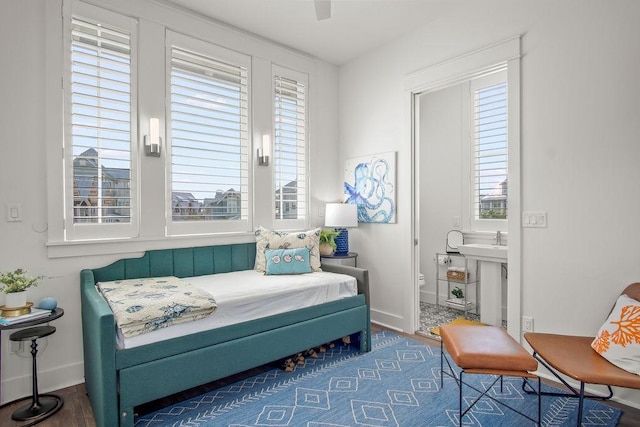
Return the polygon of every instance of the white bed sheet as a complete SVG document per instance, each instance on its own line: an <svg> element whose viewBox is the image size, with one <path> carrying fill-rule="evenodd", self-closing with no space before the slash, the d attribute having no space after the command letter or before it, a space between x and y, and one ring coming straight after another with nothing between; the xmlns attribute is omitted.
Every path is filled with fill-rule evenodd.
<svg viewBox="0 0 640 427"><path fill-rule="evenodd" d="M215 298L218 307L216 313L201 320L174 325L137 336L126 338L117 330L117 346L122 349L135 347L172 338L277 314L357 295L357 280L352 276L328 272L316 272L298 275L268 275L252 270L192 277L182 279L198 288L208 292Z"/></svg>

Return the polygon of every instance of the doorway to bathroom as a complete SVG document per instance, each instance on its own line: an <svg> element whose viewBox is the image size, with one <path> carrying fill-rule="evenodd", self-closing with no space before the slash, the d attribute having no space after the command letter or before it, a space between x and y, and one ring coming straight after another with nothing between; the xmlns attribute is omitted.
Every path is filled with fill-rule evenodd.
<svg viewBox="0 0 640 427"><path fill-rule="evenodd" d="M440 294L436 295L437 253L446 251L446 230L456 229L462 231L466 243L491 243L498 229L508 237L508 280L503 280L501 293L505 294L505 319L510 335L520 339L520 211L520 76L520 36L510 39L419 71L406 77L404 87L410 109L411 134L414 166L413 184L414 285L415 331L425 330L425 323L444 322L457 311L426 306L429 302L434 303L436 297L446 300L450 291L447 286L440 286ZM504 228L500 229L494 224L484 229L476 227L472 220L473 208L469 168L471 153L470 146L461 142L468 141L471 130L467 124L472 109L462 107L469 94L470 83L504 72L508 83L508 180L509 186L508 199L509 215ZM474 303L478 301L477 288L467 287L465 296ZM468 318L478 319L473 310L465 312ZM446 114L452 110L457 114ZM478 274L477 266L474 274Z"/></svg>

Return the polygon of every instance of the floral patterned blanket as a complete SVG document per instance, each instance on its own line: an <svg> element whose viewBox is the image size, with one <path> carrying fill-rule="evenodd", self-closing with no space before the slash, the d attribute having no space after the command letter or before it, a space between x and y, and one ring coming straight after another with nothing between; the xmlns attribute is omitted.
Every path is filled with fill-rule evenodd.
<svg viewBox="0 0 640 427"><path fill-rule="evenodd" d="M176 277L171 276L150 278L132 279L96 283L98 288L107 301L115 316L117 325L125 337L130 337L149 332L175 324L197 320L215 313L217 306L213 296Z"/></svg>

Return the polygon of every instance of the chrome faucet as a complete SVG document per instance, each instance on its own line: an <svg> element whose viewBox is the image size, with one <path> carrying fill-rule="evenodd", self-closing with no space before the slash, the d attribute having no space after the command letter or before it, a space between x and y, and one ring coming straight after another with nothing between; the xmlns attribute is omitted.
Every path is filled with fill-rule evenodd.
<svg viewBox="0 0 640 427"><path fill-rule="evenodd" d="M496 234L495 238L496 242L496 245L501 246L502 244L501 235L501 231L497 231Z"/></svg>

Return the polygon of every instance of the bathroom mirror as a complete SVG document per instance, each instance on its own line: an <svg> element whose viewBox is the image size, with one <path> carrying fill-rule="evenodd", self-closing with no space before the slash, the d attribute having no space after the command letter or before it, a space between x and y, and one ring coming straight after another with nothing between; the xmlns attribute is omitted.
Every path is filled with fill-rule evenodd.
<svg viewBox="0 0 640 427"><path fill-rule="evenodd" d="M458 230L452 230L448 232L447 236L446 249L447 253L459 253L459 248L464 242L464 238L462 232Z"/></svg>

